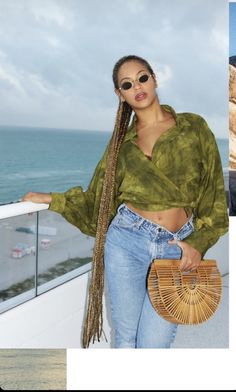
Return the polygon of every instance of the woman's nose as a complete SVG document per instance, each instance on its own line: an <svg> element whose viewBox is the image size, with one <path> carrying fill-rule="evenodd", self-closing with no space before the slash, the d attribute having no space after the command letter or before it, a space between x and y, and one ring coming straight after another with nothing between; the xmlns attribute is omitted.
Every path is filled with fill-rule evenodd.
<svg viewBox="0 0 236 392"><path fill-rule="evenodd" d="M140 87L140 82L136 80L136 81L133 82L133 86L135 89L139 89Z"/></svg>

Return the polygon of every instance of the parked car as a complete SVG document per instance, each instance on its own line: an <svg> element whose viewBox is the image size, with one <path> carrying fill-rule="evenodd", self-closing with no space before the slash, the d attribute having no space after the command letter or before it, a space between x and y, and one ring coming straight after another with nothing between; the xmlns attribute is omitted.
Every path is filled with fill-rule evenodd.
<svg viewBox="0 0 236 392"><path fill-rule="evenodd" d="M15 230L19 232L23 232L27 233L34 234L32 230L28 227L17 227Z"/></svg>
<svg viewBox="0 0 236 392"><path fill-rule="evenodd" d="M25 243L21 243L19 242L13 247L11 255L14 258L22 258L23 256L30 255L35 255L35 246L32 246Z"/></svg>
<svg viewBox="0 0 236 392"><path fill-rule="evenodd" d="M50 245L51 241L50 239L44 238L45 239L41 239L41 247L44 249L48 249Z"/></svg>

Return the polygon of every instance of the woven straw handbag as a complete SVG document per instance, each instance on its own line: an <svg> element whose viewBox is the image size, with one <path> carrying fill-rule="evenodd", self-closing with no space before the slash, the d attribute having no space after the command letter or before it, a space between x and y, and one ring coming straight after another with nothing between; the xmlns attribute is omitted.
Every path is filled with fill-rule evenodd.
<svg viewBox="0 0 236 392"><path fill-rule="evenodd" d="M222 279L215 260L202 260L196 271L190 272L181 272L179 268L180 260L168 259L154 259L150 267L147 280L147 286L151 302L156 311L165 319L171 322L179 324L199 324L209 319L215 312L219 305L222 294Z"/></svg>

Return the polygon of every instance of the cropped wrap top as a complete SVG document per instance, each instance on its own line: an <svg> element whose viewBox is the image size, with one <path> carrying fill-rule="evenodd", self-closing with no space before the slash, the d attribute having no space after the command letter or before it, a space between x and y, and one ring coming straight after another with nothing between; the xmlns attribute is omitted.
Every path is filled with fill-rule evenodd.
<svg viewBox="0 0 236 392"><path fill-rule="evenodd" d="M128 202L138 209L150 211L159 211L179 207L193 211L194 232L184 240L199 251L203 256L208 249L216 243L220 236L226 233L228 229L228 218L226 198L221 160L214 135L203 118L199 115L192 113L177 113L168 105L161 105L164 110L171 112L175 119L176 124L163 133L157 140L153 147L151 161L142 151L135 142L137 138L136 123L136 116L134 116L125 136L120 149L117 164L115 190L110 219L110 223L119 205ZM83 190L81 186L76 186L63 193L52 193L52 199L49 209L59 213L84 233L92 236L96 236L96 231L98 214L109 143L95 170L87 190Z"/></svg>

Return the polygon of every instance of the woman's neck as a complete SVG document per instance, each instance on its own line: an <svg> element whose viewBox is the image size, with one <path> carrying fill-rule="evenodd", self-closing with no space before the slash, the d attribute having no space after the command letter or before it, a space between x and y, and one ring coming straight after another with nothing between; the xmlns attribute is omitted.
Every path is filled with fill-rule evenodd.
<svg viewBox="0 0 236 392"><path fill-rule="evenodd" d="M166 119L167 112L162 108L158 100L155 100L151 105L144 109L139 110L135 110L135 113L137 118L137 122L139 126L140 127L153 126L157 125L163 121L167 120Z"/></svg>

